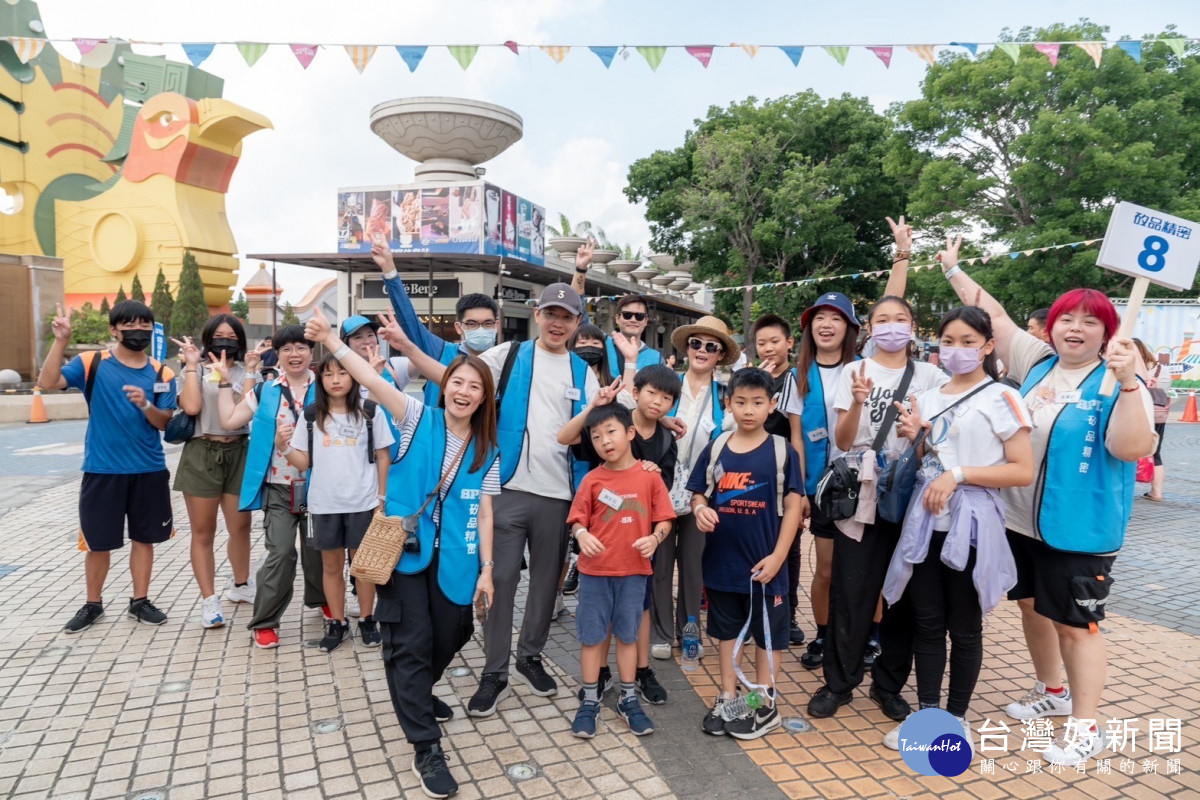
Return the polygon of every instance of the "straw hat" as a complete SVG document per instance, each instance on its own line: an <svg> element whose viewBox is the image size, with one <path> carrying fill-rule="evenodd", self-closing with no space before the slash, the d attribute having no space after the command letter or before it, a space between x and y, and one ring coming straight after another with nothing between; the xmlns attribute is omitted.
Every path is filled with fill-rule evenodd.
<svg viewBox="0 0 1200 800"><path fill-rule="evenodd" d="M728 366L737 361L741 353L741 349L731 336L725 323L715 316L704 316L692 324L678 327L673 331L671 339L673 345L677 350L687 353L688 349L687 342L690 337L699 334L703 334L720 340L724 348L724 356L717 366Z"/></svg>

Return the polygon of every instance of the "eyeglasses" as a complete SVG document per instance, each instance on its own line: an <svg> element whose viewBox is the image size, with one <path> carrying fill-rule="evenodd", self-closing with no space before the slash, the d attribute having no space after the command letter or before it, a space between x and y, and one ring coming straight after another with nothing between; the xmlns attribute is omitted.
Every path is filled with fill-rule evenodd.
<svg viewBox="0 0 1200 800"><path fill-rule="evenodd" d="M483 322L473 321L464 321L460 322L461 327L465 330L471 331L476 330L481 328L487 330L494 330L496 326L496 322L494 319Z"/></svg>
<svg viewBox="0 0 1200 800"><path fill-rule="evenodd" d="M715 354L724 350L723 346L719 343L711 341L705 341L694 338L688 340L688 346L690 350L697 351L703 350L710 354Z"/></svg>
<svg viewBox="0 0 1200 800"><path fill-rule="evenodd" d="M640 312L622 311L621 315L624 320L628 321L632 320L643 321L647 318L647 312Z"/></svg>

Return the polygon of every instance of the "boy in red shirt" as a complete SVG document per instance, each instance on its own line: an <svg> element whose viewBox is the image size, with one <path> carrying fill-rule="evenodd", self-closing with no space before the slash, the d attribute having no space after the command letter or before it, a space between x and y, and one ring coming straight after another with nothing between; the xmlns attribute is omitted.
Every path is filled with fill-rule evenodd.
<svg viewBox="0 0 1200 800"><path fill-rule="evenodd" d="M635 431L631 411L616 403L593 408L586 419L587 435L604 463L585 476L572 504L567 522L580 547L577 634L582 646L581 666L584 696L571 728L575 737L593 738L600 708L598 678L607 654L606 640L610 631L617 640L616 653L621 692L616 709L636 736L652 733L655 726L644 712L636 695L637 635L642 616L647 576L652 574L650 556L669 531L676 512L660 474L646 471L631 452Z"/></svg>

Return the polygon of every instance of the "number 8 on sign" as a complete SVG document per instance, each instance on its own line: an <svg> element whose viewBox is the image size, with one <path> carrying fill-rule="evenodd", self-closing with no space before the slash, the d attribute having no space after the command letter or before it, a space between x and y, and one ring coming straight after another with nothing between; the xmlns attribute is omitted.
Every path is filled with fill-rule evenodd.
<svg viewBox="0 0 1200 800"><path fill-rule="evenodd" d="M1159 272L1166 266L1165 256L1169 249L1169 244L1163 237L1152 235L1145 238L1143 245L1144 249L1139 253L1137 261L1141 268L1150 272Z"/></svg>

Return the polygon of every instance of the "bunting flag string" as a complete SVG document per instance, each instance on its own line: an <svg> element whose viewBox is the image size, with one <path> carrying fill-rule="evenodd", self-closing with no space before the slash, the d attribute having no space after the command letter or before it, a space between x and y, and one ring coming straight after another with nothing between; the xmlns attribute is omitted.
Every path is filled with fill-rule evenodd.
<svg viewBox="0 0 1200 800"><path fill-rule="evenodd" d="M1013 42L1004 42L1002 43L997 43L996 48L1010 57L1015 65L1018 61L1020 52L1020 44Z"/></svg>
<svg viewBox="0 0 1200 800"><path fill-rule="evenodd" d="M932 65L936 63L935 49L936 45L910 45L906 48L915 54L923 60Z"/></svg>
<svg viewBox="0 0 1200 800"><path fill-rule="evenodd" d="M798 66L805 49L803 46L780 46L780 49L786 54L793 64L793 66Z"/></svg>
<svg viewBox="0 0 1200 800"><path fill-rule="evenodd" d="M759 49L759 45L747 44L741 44L735 43L730 45L732 47L739 47L745 51L752 60L756 56Z"/></svg>
<svg viewBox="0 0 1200 800"><path fill-rule="evenodd" d="M540 49L548 55L557 63L561 63L571 49L569 46L540 46Z"/></svg>
<svg viewBox="0 0 1200 800"><path fill-rule="evenodd" d="M85 56L93 50L102 40L96 39L80 38L76 38L73 40L80 52L81 56Z"/></svg>
<svg viewBox="0 0 1200 800"><path fill-rule="evenodd" d="M1129 54L1137 63L1141 63L1142 41L1118 41L1116 45Z"/></svg>
<svg viewBox="0 0 1200 800"><path fill-rule="evenodd" d="M246 63L248 67L253 67L266 52L269 45L265 43L240 42L235 45Z"/></svg>
<svg viewBox="0 0 1200 800"><path fill-rule="evenodd" d="M832 57L836 60L839 65L844 66L850 49L848 46L823 46L823 49Z"/></svg>
<svg viewBox="0 0 1200 800"><path fill-rule="evenodd" d="M211 54L215 48L215 43L196 43L192 44L186 44L182 46L186 56L191 64L195 67L199 67Z"/></svg>
<svg viewBox="0 0 1200 800"><path fill-rule="evenodd" d="M362 73L376 52L376 46L358 46L346 45L344 48L351 61L359 73Z"/></svg>
<svg viewBox="0 0 1200 800"><path fill-rule="evenodd" d="M1046 55L1053 67L1057 66L1060 47L1060 43L1038 43L1033 45L1036 50Z"/></svg>
<svg viewBox="0 0 1200 800"><path fill-rule="evenodd" d="M469 67L478 51L478 45L450 45L447 49L459 64L464 71Z"/></svg>
<svg viewBox="0 0 1200 800"><path fill-rule="evenodd" d="M423 58L427 50L427 46L406 46L396 45L396 49L404 62L410 70L413 73Z"/></svg>
<svg viewBox="0 0 1200 800"><path fill-rule="evenodd" d="M618 48L614 46L592 46L588 49L600 58L606 69L610 68L613 60L617 52Z"/></svg>
<svg viewBox="0 0 1200 800"><path fill-rule="evenodd" d="M656 71L664 58L667 48L664 46L639 46L635 48L645 59L653 71Z"/></svg>
<svg viewBox="0 0 1200 800"><path fill-rule="evenodd" d="M1083 42L1076 45L1089 55L1093 60L1097 68L1099 68L1103 52L1103 42Z"/></svg>
<svg viewBox="0 0 1200 800"><path fill-rule="evenodd" d="M39 55L44 48L47 40L39 38L27 37L8 37L8 41L14 49L17 56L21 63L26 63Z"/></svg>
<svg viewBox="0 0 1200 800"><path fill-rule="evenodd" d="M893 55L893 47L887 46L868 46L867 49L874 53L882 62L886 68L890 67L890 63Z"/></svg>
<svg viewBox="0 0 1200 800"><path fill-rule="evenodd" d="M519 55L519 47L518 43L512 40L508 40L503 44L515 55Z"/></svg>
<svg viewBox="0 0 1200 800"><path fill-rule="evenodd" d="M290 48L293 53L301 65L302 69L306 69L315 57L317 50L317 45L295 44L291 44Z"/></svg>
<svg viewBox="0 0 1200 800"><path fill-rule="evenodd" d="M699 61L704 68L708 67L714 51L714 46L686 46L685 51Z"/></svg>

